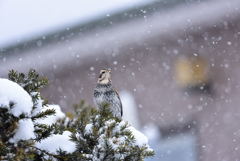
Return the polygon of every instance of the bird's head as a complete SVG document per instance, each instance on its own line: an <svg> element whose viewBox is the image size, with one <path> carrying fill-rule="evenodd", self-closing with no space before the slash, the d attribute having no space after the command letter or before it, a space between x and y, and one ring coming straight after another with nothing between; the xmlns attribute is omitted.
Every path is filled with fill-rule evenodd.
<svg viewBox="0 0 240 161"><path fill-rule="evenodd" d="M98 79L98 83L101 84L106 84L111 83L111 70L109 69L102 69L104 70L100 70L100 73Z"/></svg>

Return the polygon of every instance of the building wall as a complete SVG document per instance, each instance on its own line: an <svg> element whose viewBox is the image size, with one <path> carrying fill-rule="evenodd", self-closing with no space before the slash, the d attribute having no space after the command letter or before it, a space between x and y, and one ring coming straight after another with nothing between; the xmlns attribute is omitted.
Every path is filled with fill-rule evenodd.
<svg viewBox="0 0 240 161"><path fill-rule="evenodd" d="M199 138L197 147L199 150L199 160L207 161L220 160L238 160L240 157L239 149L240 143L240 126L238 122L240 118L240 108L238 107L240 103L240 71L239 38L240 37L238 21L233 22L227 22L193 33L191 31L178 34L170 33L166 38L156 36L152 38L144 40L144 43L136 44L130 44L121 48L117 47L111 47L100 50L98 54L81 60L81 64L74 67L64 69L60 72L47 74L51 80L49 88L43 92L50 100L50 102L59 103L67 111L71 110L71 103L78 103L81 98L92 104L92 96L99 70L105 67L110 67L113 71L113 84L119 91L126 90L132 93L137 103L141 124L144 125L150 122L154 122L164 129L173 125L182 125L191 122L195 124ZM210 76L212 83L212 95L200 94L194 94L186 92L177 85L174 70L176 60L182 55L191 55L196 52L201 56L206 59L210 67Z"/></svg>

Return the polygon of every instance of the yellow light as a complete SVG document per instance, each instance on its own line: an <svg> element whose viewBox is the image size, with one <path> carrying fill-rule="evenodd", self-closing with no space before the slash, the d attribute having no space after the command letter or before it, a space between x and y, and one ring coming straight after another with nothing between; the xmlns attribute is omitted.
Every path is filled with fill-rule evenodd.
<svg viewBox="0 0 240 161"><path fill-rule="evenodd" d="M179 58L176 62L176 79L178 84L183 87L192 87L200 85L208 82L209 80L209 75L208 77L209 72L208 65L206 61L202 58L198 56L195 56L191 57L183 57Z"/></svg>

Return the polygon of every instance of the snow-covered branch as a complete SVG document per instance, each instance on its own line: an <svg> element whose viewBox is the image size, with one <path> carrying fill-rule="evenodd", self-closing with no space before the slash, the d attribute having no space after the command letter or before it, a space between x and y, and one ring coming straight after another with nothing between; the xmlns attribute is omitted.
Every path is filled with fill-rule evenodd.
<svg viewBox="0 0 240 161"><path fill-rule="evenodd" d="M66 116L61 110L60 106L56 105L49 105L41 96L40 89L46 86L47 80L41 77L32 69L27 75L13 71L10 72L9 79L0 79L0 160L34 160L38 159L59 160L82 160L101 161L112 160L110 161L127 160L139 161L149 156L152 156L154 152L148 145L148 139L140 132L126 122L118 118L113 117L107 106L101 110L97 110L83 103L76 106L75 111L71 117Z"/></svg>

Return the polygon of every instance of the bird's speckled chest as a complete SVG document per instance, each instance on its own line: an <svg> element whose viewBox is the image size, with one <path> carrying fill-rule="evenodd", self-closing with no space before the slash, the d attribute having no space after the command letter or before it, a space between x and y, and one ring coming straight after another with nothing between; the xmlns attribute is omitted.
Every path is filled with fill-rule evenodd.
<svg viewBox="0 0 240 161"><path fill-rule="evenodd" d="M99 104L99 103L104 101L105 100L104 96L104 92L97 90L95 90L94 93L94 99L95 103Z"/></svg>
<svg viewBox="0 0 240 161"><path fill-rule="evenodd" d="M103 105L108 104L109 106L109 107L115 116L120 117L121 117L122 113L122 107L121 102L116 91L112 88L111 84L101 85L100 83L94 90L94 102L97 108L101 108Z"/></svg>
<svg viewBox="0 0 240 161"><path fill-rule="evenodd" d="M99 89L95 89L94 91L94 95L95 101L97 104L105 102L107 103L111 103L109 102L114 95L114 91L112 89L106 88L101 88Z"/></svg>

